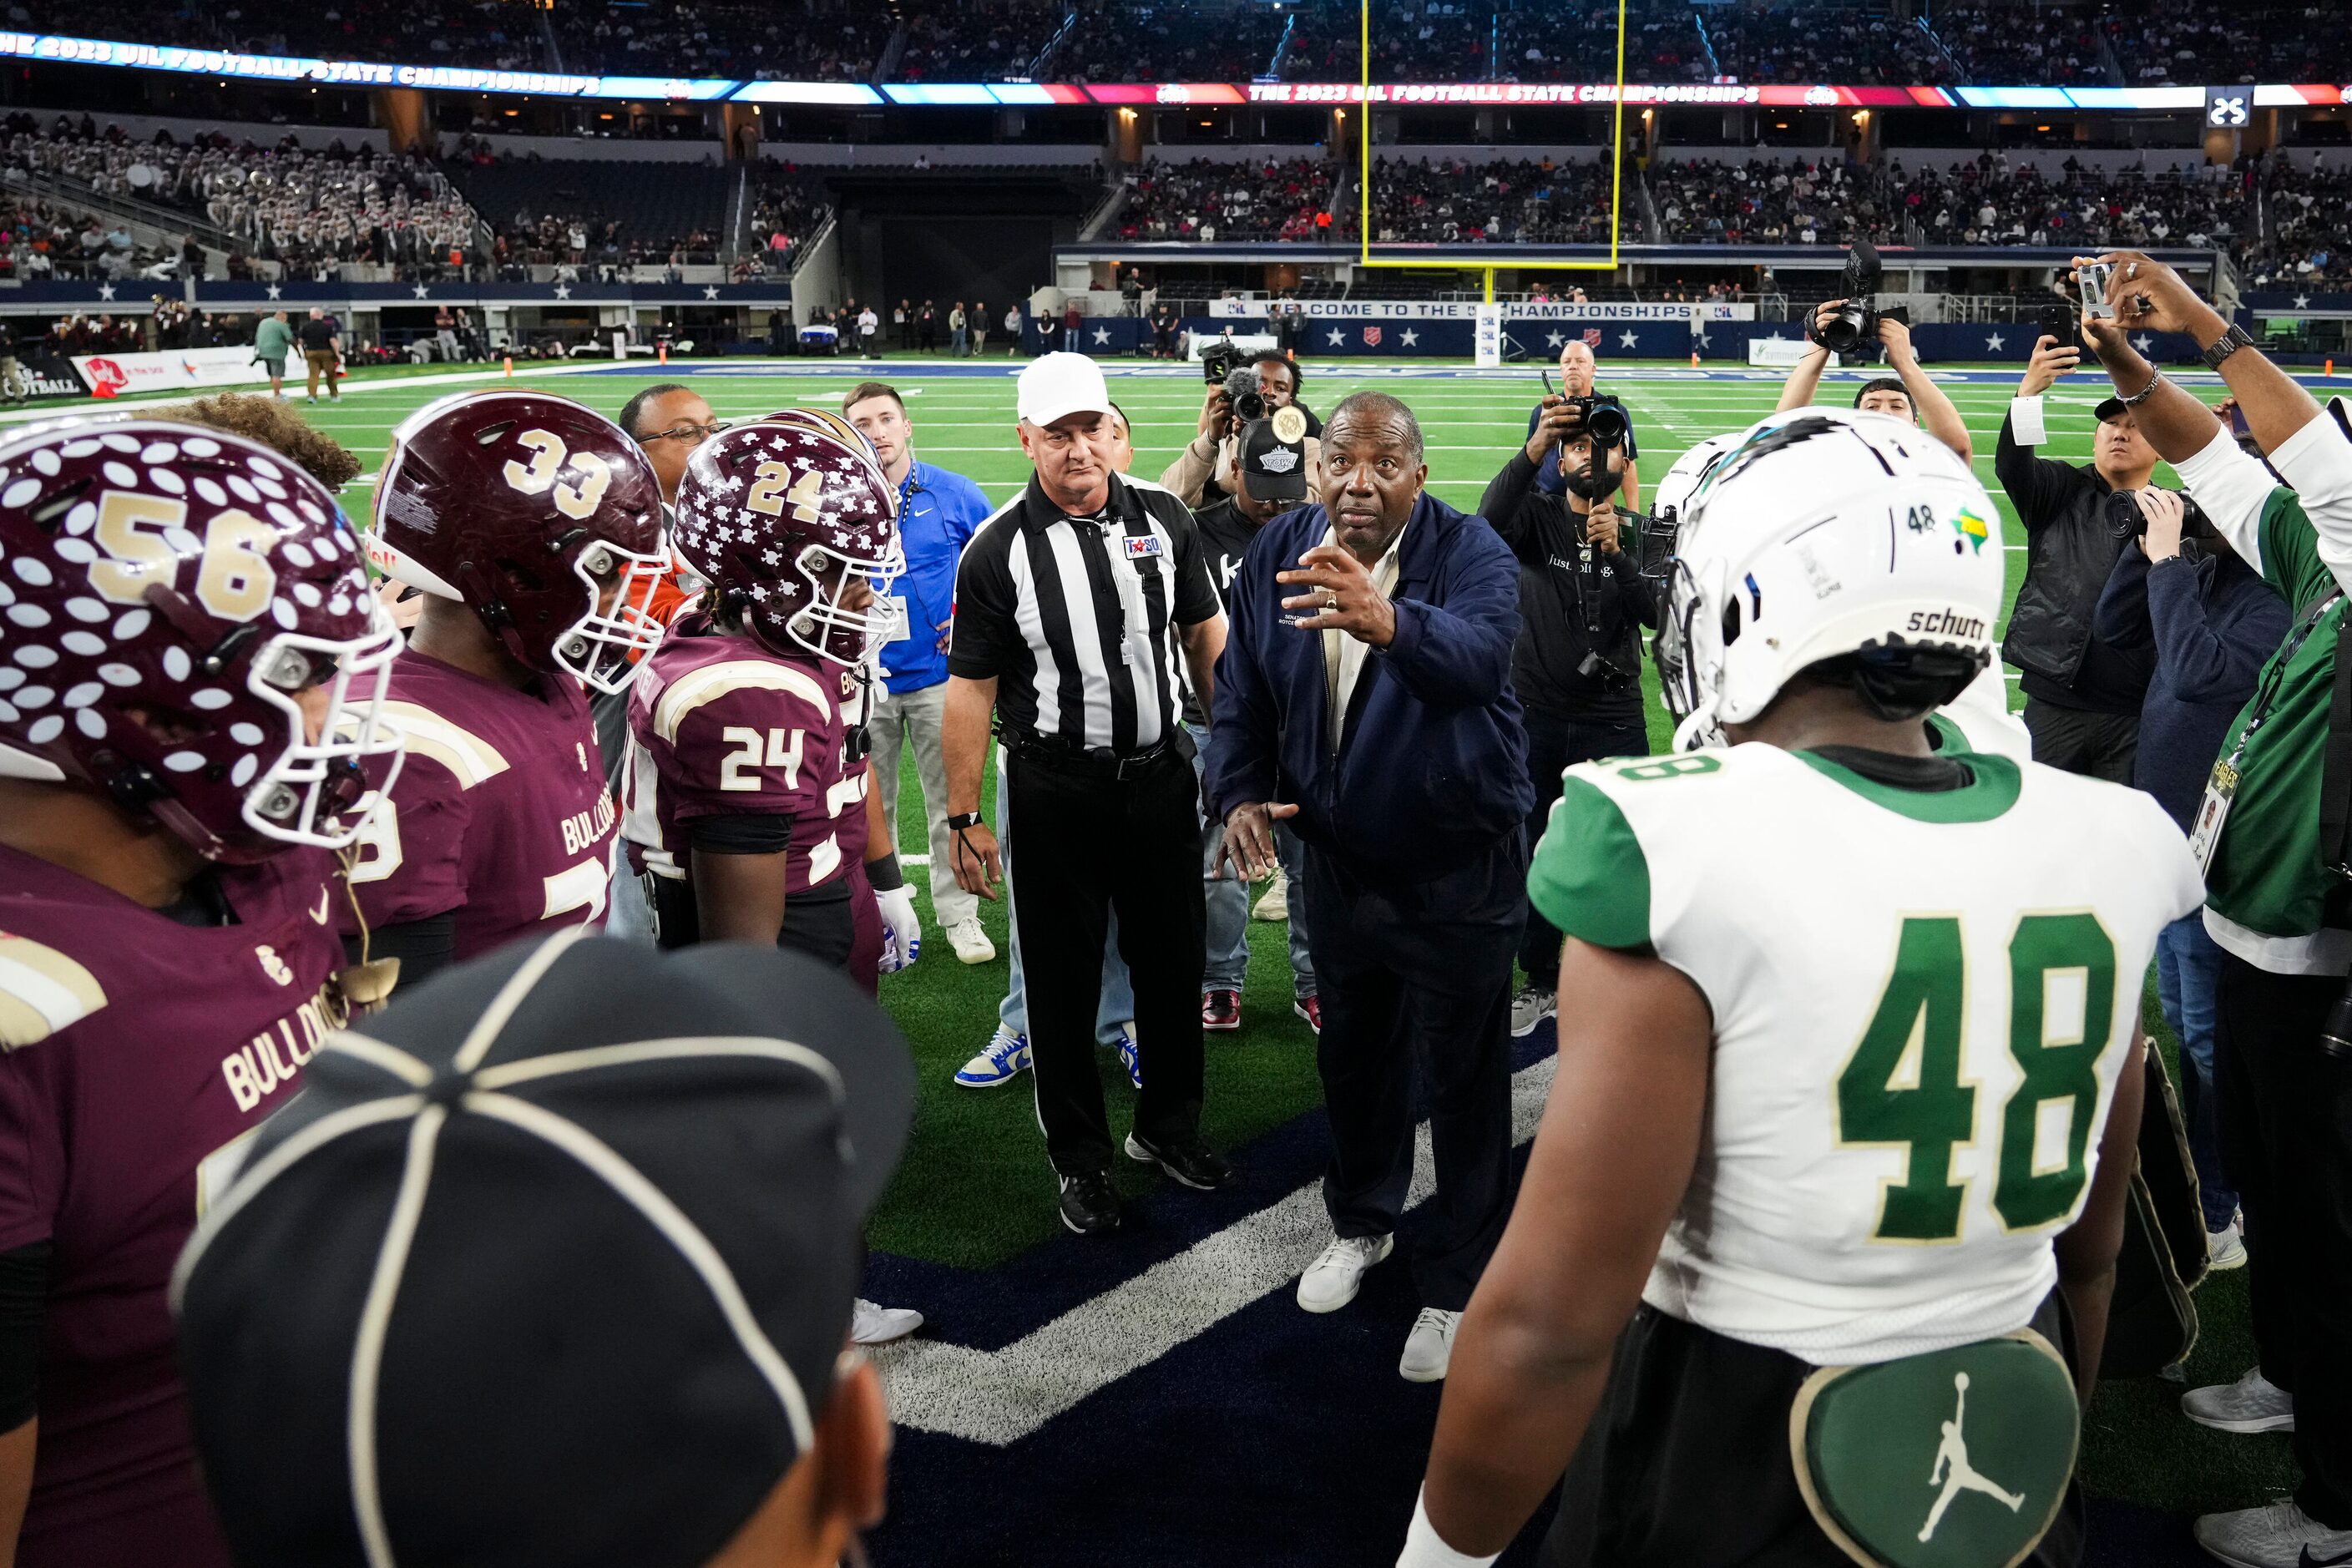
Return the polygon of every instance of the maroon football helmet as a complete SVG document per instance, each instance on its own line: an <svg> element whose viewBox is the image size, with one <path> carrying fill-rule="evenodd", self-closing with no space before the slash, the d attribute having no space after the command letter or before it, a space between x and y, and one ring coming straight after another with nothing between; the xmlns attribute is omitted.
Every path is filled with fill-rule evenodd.
<svg viewBox="0 0 2352 1568"><path fill-rule="evenodd" d="M532 669L569 671L602 692L620 691L635 674L635 658L656 645L664 628L646 612L654 587L667 569L658 486L637 444L609 419L569 399L534 391L455 394L421 408L394 432L377 492L368 557L386 574L431 595L468 604L514 658Z"/></svg>
<svg viewBox="0 0 2352 1568"><path fill-rule="evenodd" d="M363 821L351 812L367 786L360 763L376 761L384 789L401 765L401 738L381 711L392 661L403 645L369 588L359 540L329 492L280 456L242 438L173 423L46 423L0 444L0 775L92 785L123 806L152 816L212 860L250 864L295 843L337 848L354 839Z"/></svg>
<svg viewBox="0 0 2352 1568"><path fill-rule="evenodd" d="M719 607L770 650L791 657L810 653L854 667L866 661L891 633L888 586L905 569L896 525L897 496L866 451L815 426L766 420L735 427L706 441L695 450L678 487L673 523L677 553L718 594ZM860 578L873 590L870 605L848 608L842 598Z"/></svg>

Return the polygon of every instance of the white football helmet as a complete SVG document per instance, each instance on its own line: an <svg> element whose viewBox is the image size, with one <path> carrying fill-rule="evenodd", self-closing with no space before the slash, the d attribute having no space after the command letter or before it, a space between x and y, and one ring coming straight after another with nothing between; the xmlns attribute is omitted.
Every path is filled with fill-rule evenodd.
<svg viewBox="0 0 2352 1568"><path fill-rule="evenodd" d="M1991 660L2005 573L1998 510L1958 456L1916 426L1886 416L1815 406L1771 416L1743 431L1681 504L1681 523L1656 648L1665 699L1677 720L1676 746L1687 749L1719 742L1721 725L1755 720L1800 670L1826 659L1856 653L1885 664L1890 677L1913 665L1909 651L1938 649L1956 668L1950 689L1919 704L1921 711L1948 700Z"/></svg>
<svg viewBox="0 0 2352 1568"><path fill-rule="evenodd" d="M1651 515L1661 522L1685 515L1691 496L1699 485L1743 439L1743 433L1729 433L1708 437L1689 448L1680 455L1651 492Z"/></svg>

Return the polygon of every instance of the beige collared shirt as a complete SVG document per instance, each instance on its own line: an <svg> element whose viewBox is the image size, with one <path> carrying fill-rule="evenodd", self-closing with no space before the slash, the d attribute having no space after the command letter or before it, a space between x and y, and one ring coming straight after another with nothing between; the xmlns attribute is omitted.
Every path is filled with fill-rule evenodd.
<svg viewBox="0 0 2352 1568"><path fill-rule="evenodd" d="M1321 632L1329 703L1329 745L1336 755L1342 742L1346 713L1370 645L1349 633L1335 627ZM1400 573L1399 554L1404 530L1401 530L1381 558L1373 566L1371 574L1375 588L1385 598L1392 598ZM1328 530L1323 544L1340 550L1335 526Z"/></svg>

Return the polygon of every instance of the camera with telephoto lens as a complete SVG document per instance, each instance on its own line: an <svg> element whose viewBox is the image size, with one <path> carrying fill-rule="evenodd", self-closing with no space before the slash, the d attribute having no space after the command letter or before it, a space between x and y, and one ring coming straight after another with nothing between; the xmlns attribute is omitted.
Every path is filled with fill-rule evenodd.
<svg viewBox="0 0 2352 1568"><path fill-rule="evenodd" d="M2145 538L2149 521L2132 490L2111 491L2105 504L2105 518L2112 535L2117 542ZM2181 495L2184 510L2181 527L2182 540L2211 541L2219 537L2213 524L2193 499Z"/></svg>
<svg viewBox="0 0 2352 1568"><path fill-rule="evenodd" d="M1571 395L1563 397L1563 405L1577 411L1583 434L1590 438L1597 458L1601 449L1624 446L1630 431L1630 423L1624 409L1614 399L1597 395Z"/></svg>
<svg viewBox="0 0 2352 1568"><path fill-rule="evenodd" d="M1834 353L1850 357L1859 347L1876 342L1877 323L1883 319L1908 324L1907 308L1897 307L1880 311L1874 304L1884 274L1876 249L1868 241L1857 239L1850 248L1838 288L1844 303L1824 323L1816 313L1808 322L1808 336Z"/></svg>
<svg viewBox="0 0 2352 1568"><path fill-rule="evenodd" d="M1233 369L1223 381L1231 409L1239 424L1245 425L1265 416L1267 410L1259 373L1254 363Z"/></svg>
<svg viewBox="0 0 2352 1568"><path fill-rule="evenodd" d="M1213 386L1224 384L1237 367L1243 363L1243 357L1239 350L1230 342L1218 342L1202 350L1201 362L1205 384Z"/></svg>

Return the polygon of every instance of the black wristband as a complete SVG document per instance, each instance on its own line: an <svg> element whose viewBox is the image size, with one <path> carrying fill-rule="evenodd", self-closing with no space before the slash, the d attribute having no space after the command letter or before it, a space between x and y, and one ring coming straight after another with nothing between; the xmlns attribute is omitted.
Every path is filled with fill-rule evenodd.
<svg viewBox="0 0 2352 1568"><path fill-rule="evenodd" d="M906 884L897 854L893 852L878 859L866 862L865 870L870 885L877 893L900 890Z"/></svg>
<svg viewBox="0 0 2352 1568"><path fill-rule="evenodd" d="M945 825L950 831L960 831L982 825L984 818L981 811L950 815L945 820Z"/></svg>

